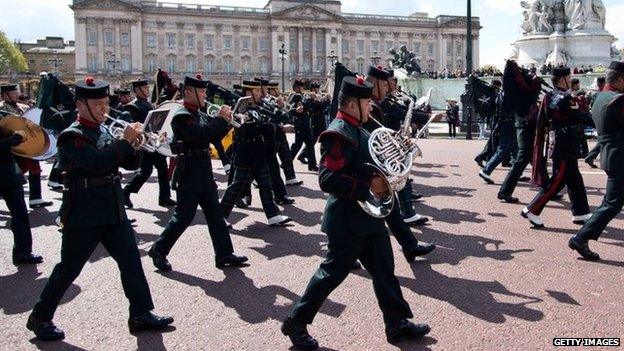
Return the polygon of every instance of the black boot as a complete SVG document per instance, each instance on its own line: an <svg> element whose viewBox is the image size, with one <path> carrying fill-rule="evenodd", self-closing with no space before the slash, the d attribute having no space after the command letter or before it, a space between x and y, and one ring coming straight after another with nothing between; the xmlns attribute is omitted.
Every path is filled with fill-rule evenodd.
<svg viewBox="0 0 624 351"><path fill-rule="evenodd" d="M386 327L386 331L387 341L390 343L396 343L407 340L412 340L420 338L424 336L430 332L430 327L426 324L415 324L405 319L404 319L395 325Z"/></svg>
<svg viewBox="0 0 624 351"><path fill-rule="evenodd" d="M484 168L484 160L478 156L474 158L474 160L480 168Z"/></svg>
<svg viewBox="0 0 624 351"><path fill-rule="evenodd" d="M163 317L156 315L150 311L136 317L129 318L128 323L129 329L131 333L134 333L149 330L161 330L167 328L175 320L171 317Z"/></svg>
<svg viewBox="0 0 624 351"><path fill-rule="evenodd" d="M246 256L238 256L234 254L232 254L225 256L216 258L215 264L217 268L224 268L225 266L240 267L245 266L248 259Z"/></svg>
<svg viewBox="0 0 624 351"><path fill-rule="evenodd" d="M122 199L123 203L127 208L131 209L133 208L133 204L130 199L130 192L123 190L122 193Z"/></svg>
<svg viewBox="0 0 624 351"><path fill-rule="evenodd" d="M177 203L177 202L168 197L166 198L159 199L159 206L164 207L172 207L176 205Z"/></svg>
<svg viewBox="0 0 624 351"><path fill-rule="evenodd" d="M64 339L65 335L63 331L54 325L52 321L43 322L38 320L31 314L29 317L26 325L29 330L33 331L37 338L43 341L55 341Z"/></svg>
<svg viewBox="0 0 624 351"><path fill-rule="evenodd" d="M587 240L580 239L575 236L569 240L568 244L571 249L575 250L585 259L591 261L596 261L600 260L600 255L590 250L588 244Z"/></svg>
<svg viewBox="0 0 624 351"><path fill-rule="evenodd" d="M290 205L296 202L295 201L295 200L291 198L287 197L282 198L276 199L275 198L275 203L278 205Z"/></svg>
<svg viewBox="0 0 624 351"><path fill-rule="evenodd" d="M305 324L301 324L294 321L289 317L284 321L281 328L281 332L285 335L288 336L291 341L295 347L304 350L316 350L319 346L318 341L311 336L308 332Z"/></svg>
<svg viewBox="0 0 624 351"><path fill-rule="evenodd" d="M158 269L162 271L171 271L172 267L165 255L163 255L155 249L155 246L151 246L153 247L148 251L148 256L150 256L151 257L153 261L153 265Z"/></svg>
<svg viewBox="0 0 624 351"><path fill-rule="evenodd" d="M408 263L409 262L413 262L417 256L423 256L428 254L433 251L436 247L436 245L434 244L418 244L416 247L408 251L404 251L404 255Z"/></svg>
<svg viewBox="0 0 624 351"><path fill-rule="evenodd" d="M42 256L31 253L16 253L14 252L12 256L12 260L14 265L25 264L38 264L43 262L43 258Z"/></svg>
<svg viewBox="0 0 624 351"><path fill-rule="evenodd" d="M593 162L596 161L592 158L589 157L584 159L585 163L587 163L590 167L594 169L599 167Z"/></svg>
<svg viewBox="0 0 624 351"><path fill-rule="evenodd" d="M508 195L498 193L497 198L504 201L507 203L518 203L519 201L519 199L515 197Z"/></svg>

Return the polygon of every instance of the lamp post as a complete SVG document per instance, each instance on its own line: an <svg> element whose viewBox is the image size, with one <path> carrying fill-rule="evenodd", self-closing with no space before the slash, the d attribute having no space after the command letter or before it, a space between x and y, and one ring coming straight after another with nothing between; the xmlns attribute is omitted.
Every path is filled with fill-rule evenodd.
<svg viewBox="0 0 624 351"><path fill-rule="evenodd" d="M58 55L55 55L53 59L48 59L48 63L53 67L53 71L54 73L58 73L58 68L61 64L63 61L63 60L58 58Z"/></svg>
<svg viewBox="0 0 624 351"><path fill-rule="evenodd" d="M373 66L377 66L378 61L379 61L383 58L378 54L379 53L375 50L370 58L373 65Z"/></svg>
<svg viewBox="0 0 624 351"><path fill-rule="evenodd" d="M287 52L284 42L282 42L280 48L278 51L280 55L281 62L282 80L282 91L286 91L285 86L285 63Z"/></svg>
<svg viewBox="0 0 624 351"><path fill-rule="evenodd" d="M331 72L333 72L335 68L334 66L337 60L338 60L338 56L336 55L335 50L332 49L327 57L327 61L328 59L331 63L330 73Z"/></svg>
<svg viewBox="0 0 624 351"><path fill-rule="evenodd" d="M467 26L466 30L467 32L466 39L467 37L466 49L466 76L468 77L472 74L473 68L473 47L472 43L473 39L472 32L471 0L467 0L467 21L466 19ZM472 101L469 101L465 109L467 116L467 124L466 139L471 141L472 137L473 111L473 106Z"/></svg>

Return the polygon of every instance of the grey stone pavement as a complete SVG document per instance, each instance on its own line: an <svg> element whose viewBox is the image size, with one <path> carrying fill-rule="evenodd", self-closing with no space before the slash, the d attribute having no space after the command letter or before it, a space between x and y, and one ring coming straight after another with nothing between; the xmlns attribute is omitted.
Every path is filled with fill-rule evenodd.
<svg viewBox="0 0 624 351"><path fill-rule="evenodd" d="M487 185L477 176L478 168L472 160L485 141L430 139L419 141L424 154L413 171L416 190L426 196L416 204L416 210L432 219L428 225L412 230L418 239L437 244L438 250L410 265L404 259L396 240L392 239L396 268L403 293L415 313L414 321L430 323L433 332L421 341L393 346L385 341L383 322L373 292L370 276L363 270L353 272L330 297L309 329L325 350L553 350L553 337L624 337L624 308L622 302L624 279L624 217L615 218L600 242L591 245L604 259L597 263L581 261L567 246L567 240L580 228L572 223L568 198L549 204L542 216L547 228L534 231L519 214L522 207L531 200L536 190L527 183L521 183L516 193L522 204L510 205L496 201L497 190L508 169L499 167L493 174L497 185ZM6 225L10 217L3 201L0 205L0 350L289 350L290 341L279 332L279 325L325 255L327 238L319 229L325 196L320 192L316 176L296 161L298 176L305 181L304 186L288 188L297 203L284 209L284 213L295 218L292 227L268 228L255 189L253 206L246 210L235 209L231 218L235 228L231 232L236 252L250 256L249 268L219 270L214 267L214 253L201 212L169 255L175 271L164 274L157 273L146 253L173 213L157 205L157 184L154 176L134 199L135 209L127 212L136 220L136 238L158 313L173 315L176 319L173 331L132 335L127 332L127 304L114 262L100 246L65 296L54 320L68 335L63 342L37 342L25 327L27 316L59 258L61 236L53 222L60 204L60 193L45 190L44 197L55 201L52 207L30 211L35 251L45 256L43 265L17 268L10 263L12 236ZM604 190L606 175L583 164L582 169L592 209L600 203ZM219 161L214 162L221 190L226 185ZM47 175L51 164L45 163L43 172Z"/></svg>

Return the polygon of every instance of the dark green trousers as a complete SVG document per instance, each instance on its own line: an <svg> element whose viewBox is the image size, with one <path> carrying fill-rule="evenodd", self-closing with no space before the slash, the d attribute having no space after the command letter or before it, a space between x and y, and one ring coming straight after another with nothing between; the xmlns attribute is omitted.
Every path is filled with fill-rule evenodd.
<svg viewBox="0 0 624 351"><path fill-rule="evenodd" d="M579 238L585 240L598 240L598 239L610 221L620 213L624 205L624 173L614 172L607 172L608 177L607 182L605 195L601 205L596 209L591 217L576 235Z"/></svg>
<svg viewBox="0 0 624 351"><path fill-rule="evenodd" d="M195 216L198 206L201 206L207 223L209 232L211 237L216 257L221 257L229 255L233 253L233 247L227 226L219 208L219 201L217 191L203 191L198 192L184 191L177 191L177 204L173 216L165 228L160 237L154 244L154 249L166 257L179 238L192 222Z"/></svg>
<svg viewBox="0 0 624 351"><path fill-rule="evenodd" d="M348 275L357 259L359 260L372 277L374 290L386 325L392 324L402 319L413 317L410 307L403 297L398 280L394 274L394 261L389 236L385 233L372 234L374 235L344 237L328 236L328 250L326 259L312 277L302 297L294 306L291 315L294 321L306 324L311 324L320 307L332 291L340 285Z"/></svg>
<svg viewBox="0 0 624 351"><path fill-rule="evenodd" d="M33 314L38 320L47 321L52 319L62 297L68 288L78 276L97 245L101 242L110 255L116 262L120 271L122 284L124 292L130 303L129 311L131 317L138 316L149 311L154 308L149 288L143 269L133 230L129 222L125 221L121 226L105 226L90 228L63 229L63 234L61 252L61 261L55 267L33 310Z"/></svg>

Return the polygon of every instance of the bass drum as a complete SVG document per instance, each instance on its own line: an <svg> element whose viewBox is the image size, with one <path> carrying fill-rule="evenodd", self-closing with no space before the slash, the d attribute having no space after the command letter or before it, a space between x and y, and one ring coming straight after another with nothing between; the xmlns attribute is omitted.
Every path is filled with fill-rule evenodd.
<svg viewBox="0 0 624 351"><path fill-rule="evenodd" d="M223 148L226 153L229 148L230 148L233 142L234 134L234 128L231 128L221 141ZM216 149L213 144L210 144L211 156L212 159L219 159L218 154Z"/></svg>
<svg viewBox="0 0 624 351"><path fill-rule="evenodd" d="M168 101L163 103L156 107L155 111L168 111L168 112L162 127L160 131L153 131L158 134L161 135L162 139L160 145L156 151L161 154L168 157L175 157L171 150L170 144L173 138L173 132L171 124L173 117L177 111L184 107L181 103L172 101Z"/></svg>
<svg viewBox="0 0 624 351"><path fill-rule="evenodd" d="M58 151L57 146L57 140L56 136L55 136L48 131L48 136L50 143L48 150L43 154L39 156L31 157L34 160L40 161L44 161L52 158L56 155Z"/></svg>

